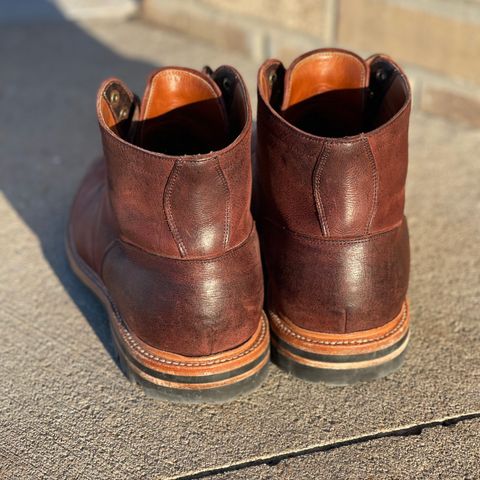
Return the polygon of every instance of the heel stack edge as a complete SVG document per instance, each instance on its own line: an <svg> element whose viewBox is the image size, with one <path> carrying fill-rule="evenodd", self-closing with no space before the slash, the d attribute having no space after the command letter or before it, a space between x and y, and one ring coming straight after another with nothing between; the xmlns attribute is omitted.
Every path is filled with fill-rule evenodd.
<svg viewBox="0 0 480 480"><path fill-rule="evenodd" d="M346 334L325 334L304 330L270 312L272 343L272 361L282 369L295 376L311 382L323 382L334 385L347 385L359 382L372 380L386 376L398 369L403 363L409 340L409 307L406 300L401 311L396 318L382 327L362 332Z"/></svg>

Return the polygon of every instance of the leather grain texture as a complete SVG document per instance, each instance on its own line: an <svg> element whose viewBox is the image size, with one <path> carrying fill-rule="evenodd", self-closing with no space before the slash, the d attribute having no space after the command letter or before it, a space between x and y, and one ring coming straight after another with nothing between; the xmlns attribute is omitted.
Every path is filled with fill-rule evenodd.
<svg viewBox="0 0 480 480"><path fill-rule="evenodd" d="M300 327L321 332L345 333L376 328L390 321L399 313L407 292L409 273L409 246L408 231L404 217L405 185L408 161L408 126L411 102L408 81L400 68L388 56L376 55L365 61L350 52L332 49L311 52L302 56L286 70L278 60L267 60L258 70L258 118L255 181L255 209L268 281L267 300L269 309ZM339 100L336 111L331 113L334 98ZM290 113L292 101L296 102L294 114ZM350 101L354 108L347 109Z"/></svg>
<svg viewBox="0 0 480 480"><path fill-rule="evenodd" d="M259 246L256 232L252 231L250 238L242 245L216 258L187 261L148 254L128 244L117 242L109 251L104 261L102 276L108 289L116 300L117 305L128 325L142 341L162 350L189 356L209 355L233 348L239 344L239 339L248 339L255 331L262 311L263 285Z"/></svg>
<svg viewBox="0 0 480 480"><path fill-rule="evenodd" d="M268 274L267 307L282 317L289 319L302 328L330 333L349 333L378 327L393 319L400 311L407 292L410 259L407 224L405 220L399 227L384 233L353 239L337 240L305 237L266 222L262 226L265 257Z"/></svg>
<svg viewBox="0 0 480 480"><path fill-rule="evenodd" d="M210 355L234 348L248 340L258 326L263 304L263 283L258 239L250 211L251 183L251 110L245 85L239 74L231 67L225 66L210 75L185 69L162 69L151 76L144 99L145 105L137 105L135 97L121 81L109 78L100 88L97 99L97 111L105 157L96 162L84 179L72 207L70 222L73 246L81 258L104 282L113 301L133 333L154 348L188 356ZM144 123L150 115L156 119L148 125L148 135L154 133L156 140L148 145L177 147L177 140L201 138L188 146L207 145L207 153L173 155L146 149L142 142ZM204 119L213 115L222 126L211 138L201 134L205 128ZM202 113L181 123L187 110L191 113ZM229 90L221 89L227 76ZM221 149L214 149L219 144L225 144Z"/></svg>
<svg viewBox="0 0 480 480"><path fill-rule="evenodd" d="M367 138L362 135L359 139L344 142L326 141L322 152L315 167L313 177L313 187L316 209L323 235L336 237L361 235L369 233L372 218L375 212L377 189L377 174L375 162Z"/></svg>

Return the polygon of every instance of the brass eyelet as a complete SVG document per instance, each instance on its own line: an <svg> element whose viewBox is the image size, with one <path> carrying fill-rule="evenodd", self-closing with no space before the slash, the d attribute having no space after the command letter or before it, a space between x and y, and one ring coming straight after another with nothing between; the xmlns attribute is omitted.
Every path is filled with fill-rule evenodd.
<svg viewBox="0 0 480 480"><path fill-rule="evenodd" d="M127 107L124 107L120 110L119 115L119 119L123 119L127 118L129 110Z"/></svg>
<svg viewBox="0 0 480 480"><path fill-rule="evenodd" d="M118 103L120 99L120 95L119 91L114 89L110 93L110 101L112 104L116 104Z"/></svg>

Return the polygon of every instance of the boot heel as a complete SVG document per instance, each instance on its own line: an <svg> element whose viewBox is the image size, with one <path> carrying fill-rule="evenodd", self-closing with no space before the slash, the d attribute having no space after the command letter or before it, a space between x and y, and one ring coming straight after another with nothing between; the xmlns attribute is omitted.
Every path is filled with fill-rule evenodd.
<svg viewBox="0 0 480 480"><path fill-rule="evenodd" d="M250 339L236 348L213 355L198 357L188 357L156 349L142 341L129 330L102 281L79 256L67 234L66 247L68 259L73 270L83 283L96 295L108 312L113 342L120 368L130 381L139 385L148 396L183 403L220 403L228 401L240 394L254 390L261 384L267 373L270 350L270 338L268 320L264 312L259 319L257 329Z"/></svg>
<svg viewBox="0 0 480 480"><path fill-rule="evenodd" d="M138 344L132 349L131 340L123 336L120 325L111 324L112 335L121 370L130 381L139 385L148 396L183 403L220 403L228 401L243 393L256 389L263 381L267 373L268 361L270 357L268 323L265 317L261 317L257 331L250 340L236 349L207 357L183 357L160 351Z"/></svg>
<svg viewBox="0 0 480 480"><path fill-rule="evenodd" d="M397 370L402 364L408 343L409 337L409 308L406 301L399 315L389 323L381 327L365 331L346 334L323 334L299 328L287 320L282 319L274 313L270 313L272 344L272 359L279 367L297 377L314 382L323 382L334 385L346 385L381 378Z"/></svg>

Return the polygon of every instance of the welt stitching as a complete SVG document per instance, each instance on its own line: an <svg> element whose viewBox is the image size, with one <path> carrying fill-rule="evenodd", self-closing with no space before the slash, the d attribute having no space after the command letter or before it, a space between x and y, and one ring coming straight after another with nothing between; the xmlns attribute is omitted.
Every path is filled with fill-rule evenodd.
<svg viewBox="0 0 480 480"><path fill-rule="evenodd" d="M368 157L372 167L373 191L373 196L372 203L369 216L365 229L365 236L369 233L378 204L378 173L375 158L372 151L367 137L363 137L363 146L366 153Z"/></svg>
<svg viewBox="0 0 480 480"><path fill-rule="evenodd" d="M181 237L177 227L175 221L171 207L171 198L173 190L173 187L176 182L178 178L180 169L184 166L182 161L177 161L174 165L171 176L169 177L165 193L164 206L168 225L171 232L177 244L179 250L182 257L186 257L187 253L185 245Z"/></svg>
<svg viewBox="0 0 480 480"><path fill-rule="evenodd" d="M96 276L91 273L89 268L84 263L75 250L71 250L76 259L78 265L86 276L99 288L106 297L111 307L121 331L122 335L130 345L133 348L144 357L152 359L161 363L178 366L189 366L193 367L200 366L207 366L225 363L245 356L257 348L261 344L267 333L266 322L262 313L262 329L259 337L251 347L245 351L231 357L208 361L190 362L172 361L152 354L143 349L127 330L125 322L109 293Z"/></svg>
<svg viewBox="0 0 480 480"><path fill-rule="evenodd" d="M330 143L326 142L323 148L316 165L314 172L314 195L317 212L318 219L324 236L329 236L329 231L328 224L325 211L319 190L320 188L320 178L328 156L330 149Z"/></svg>
<svg viewBox="0 0 480 480"><path fill-rule="evenodd" d="M221 180L227 198L225 206L224 221L224 233L223 244L224 250L227 248L230 236L230 216L231 214L230 209L231 209L230 205L231 201L230 195L230 191L227 180L223 171L220 165L219 160L217 156L217 164L215 168L218 176Z"/></svg>
<svg viewBox="0 0 480 480"><path fill-rule="evenodd" d="M178 366L196 367L201 366L208 366L226 363L245 356L254 351L263 340L266 334L266 326L265 321L262 317L262 330L260 335L256 342L251 347L245 351L231 357L214 360L210 361L186 362L168 360L153 354L145 350L140 346L126 329L123 323L123 318L121 321L119 315L118 311L110 300L111 305L116 317L118 316L118 322L121 328L122 334L129 344L133 348L143 356L161 363Z"/></svg>
<svg viewBox="0 0 480 480"><path fill-rule="evenodd" d="M325 341L314 339L298 334L290 329L287 325L285 325L279 317L274 313L270 311L270 314L274 320L277 326L288 334L298 339L305 341L309 343L325 345L356 345L376 342L385 339L399 331L404 325L407 319L407 309L405 303L402 307L402 312L403 312L401 320L395 328L382 335L365 339L336 341Z"/></svg>

